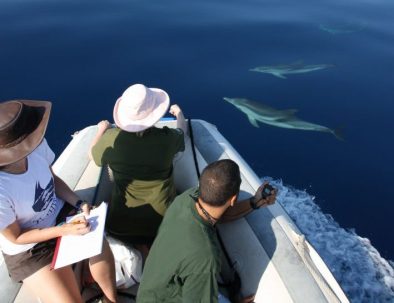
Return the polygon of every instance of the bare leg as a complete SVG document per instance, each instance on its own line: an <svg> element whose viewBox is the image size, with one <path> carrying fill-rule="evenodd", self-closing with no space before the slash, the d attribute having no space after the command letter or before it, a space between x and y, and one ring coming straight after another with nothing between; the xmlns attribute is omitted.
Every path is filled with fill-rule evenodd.
<svg viewBox="0 0 394 303"><path fill-rule="evenodd" d="M44 302L51 303L51 302L66 303L83 303L79 290L75 276L70 266L65 267L55 270L50 270L50 266L48 265L35 273L24 280L23 283L37 296Z"/></svg>
<svg viewBox="0 0 394 303"><path fill-rule="evenodd" d="M106 297L107 301L112 302L116 302L117 298L116 290L115 271L115 264L113 255L108 243L104 238L103 246L103 250L101 254L97 256L93 257L89 259L89 264L91 273L94 279L98 284Z"/></svg>

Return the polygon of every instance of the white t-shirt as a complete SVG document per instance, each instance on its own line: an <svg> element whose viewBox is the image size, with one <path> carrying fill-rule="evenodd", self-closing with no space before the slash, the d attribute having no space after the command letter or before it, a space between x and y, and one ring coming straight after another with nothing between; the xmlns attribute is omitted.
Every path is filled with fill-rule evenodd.
<svg viewBox="0 0 394 303"><path fill-rule="evenodd" d="M54 161L55 156L44 138L42 142L27 158L27 172L20 174L13 174L0 171L0 230L4 229L16 221L22 230L33 228L42 228L55 226L56 218L64 204L64 202L56 197L53 176L50 170L51 163ZM12 243L8 240L0 233L0 248L5 254L14 255L27 250L34 246L36 243L21 245Z"/></svg>

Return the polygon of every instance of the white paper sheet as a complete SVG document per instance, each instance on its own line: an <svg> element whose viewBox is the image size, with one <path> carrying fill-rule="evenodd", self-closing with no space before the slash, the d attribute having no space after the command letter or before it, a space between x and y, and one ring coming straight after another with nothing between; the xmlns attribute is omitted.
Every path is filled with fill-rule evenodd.
<svg viewBox="0 0 394 303"><path fill-rule="evenodd" d="M91 227L90 232L84 235L70 235L61 237L58 241L55 253L52 262L51 267L55 269L63 267L100 254L102 252L102 248L106 215L108 206L104 201L100 206L90 211L90 215L86 217ZM79 215L66 218L66 222L70 222L74 218L81 215Z"/></svg>

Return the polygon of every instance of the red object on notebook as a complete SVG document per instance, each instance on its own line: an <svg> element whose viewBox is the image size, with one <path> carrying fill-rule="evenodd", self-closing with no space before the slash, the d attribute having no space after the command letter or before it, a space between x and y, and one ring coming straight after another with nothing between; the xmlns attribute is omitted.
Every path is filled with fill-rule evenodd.
<svg viewBox="0 0 394 303"><path fill-rule="evenodd" d="M61 239L63 237L58 237L57 240L54 253L50 267L50 268L52 271L55 267L56 262L57 258L60 245Z"/></svg>

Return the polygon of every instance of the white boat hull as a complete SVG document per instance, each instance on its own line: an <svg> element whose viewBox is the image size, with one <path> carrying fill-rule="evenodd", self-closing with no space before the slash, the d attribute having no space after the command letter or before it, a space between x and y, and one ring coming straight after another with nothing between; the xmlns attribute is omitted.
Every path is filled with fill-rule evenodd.
<svg viewBox="0 0 394 303"><path fill-rule="evenodd" d="M325 302L349 302L342 290L327 267L313 248L306 240L280 204L276 204L253 212L246 217L236 221L220 225L218 229L226 251L241 279L241 291L244 296L256 293L255 302L284 302L310 303ZM110 186L97 186L108 176L87 157L91 141L97 130L97 126L90 126L76 134L54 165L54 171L72 188L77 191L81 197L90 201L109 199L110 195ZM198 164L200 172L209 163L219 159L230 158L238 163L241 170L242 180L240 198L245 198L255 193L261 182L258 177L233 147L218 131L215 126L201 120L193 120L193 131ZM181 192L198 184L198 179L189 138L186 143L186 150L174 158L174 174L177 190ZM4 302L11 302L17 293L16 302L38 302L24 288L20 291L11 283L7 279L4 264L2 264L1 273L1 289L0 296L8 299ZM164 126L175 127L175 121L160 121L158 126Z"/></svg>

